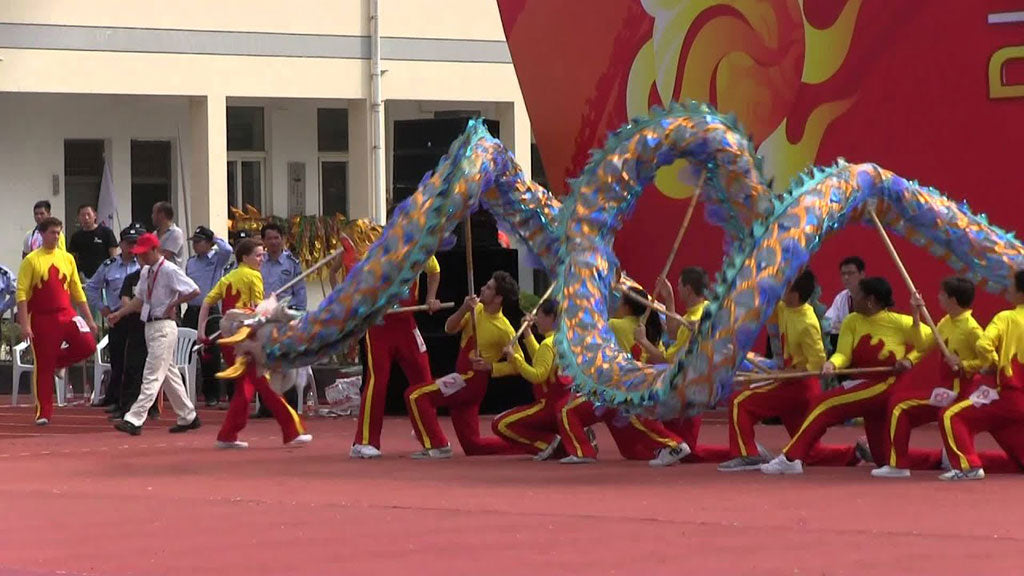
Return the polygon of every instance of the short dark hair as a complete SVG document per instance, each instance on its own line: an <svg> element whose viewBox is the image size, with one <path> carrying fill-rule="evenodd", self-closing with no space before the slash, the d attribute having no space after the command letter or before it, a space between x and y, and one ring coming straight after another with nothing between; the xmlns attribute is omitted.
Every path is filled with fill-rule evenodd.
<svg viewBox="0 0 1024 576"><path fill-rule="evenodd" d="M941 288L946 295L955 300L961 308L969 308L972 304L975 297L975 284L969 279L962 277L950 277L943 280L941 284Z"/></svg>
<svg viewBox="0 0 1024 576"><path fill-rule="evenodd" d="M865 263L861 257L857 256L850 256L845 258L840 262L839 269L842 269L843 267L851 265L856 267L859 272L863 273L865 269Z"/></svg>
<svg viewBox="0 0 1024 576"><path fill-rule="evenodd" d="M648 308L634 298L623 295L623 302L628 309L631 315L637 317L641 316L646 312ZM628 291L645 301L649 301L650 298L647 292L641 288L636 286L629 286Z"/></svg>
<svg viewBox="0 0 1024 576"><path fill-rule="evenodd" d="M51 212L51 203L47 200L40 200L35 203L33 207L33 212L41 208L45 209L48 214Z"/></svg>
<svg viewBox="0 0 1024 576"><path fill-rule="evenodd" d="M260 238L265 238L268 231L274 231L283 237L285 237L285 233L283 230L282 226L275 222L268 222L261 227L260 234Z"/></svg>
<svg viewBox="0 0 1024 576"><path fill-rule="evenodd" d="M1024 269L1016 271L1014 275L1015 284L1017 292L1024 293Z"/></svg>
<svg viewBox="0 0 1024 576"><path fill-rule="evenodd" d="M559 306L558 300L553 299L549 298L541 303L538 308L538 312L543 314L547 316L553 316L557 318L558 314Z"/></svg>
<svg viewBox="0 0 1024 576"><path fill-rule="evenodd" d="M793 282L789 290L797 293L801 304L806 303L813 295L816 288L816 279L813 273L810 269L805 269Z"/></svg>
<svg viewBox="0 0 1024 576"><path fill-rule="evenodd" d="M40 233L47 232L49 229L54 227L63 228L63 224L61 220L56 217L51 216L42 220L39 224L37 228Z"/></svg>
<svg viewBox="0 0 1024 576"><path fill-rule="evenodd" d="M496 294L502 297L503 301L502 303L503 307L510 304L518 302L519 289L517 281L508 273L504 271L495 271L490 279L494 280Z"/></svg>
<svg viewBox="0 0 1024 576"><path fill-rule="evenodd" d="M255 239L247 238L240 241L234 246L235 257L238 264L242 263L244 257L251 255L255 251L257 247L262 246L262 243Z"/></svg>
<svg viewBox="0 0 1024 576"><path fill-rule="evenodd" d="M82 210L88 208L94 211L95 213L96 209L92 204L85 203L78 206L76 214L77 213L81 213Z"/></svg>
<svg viewBox="0 0 1024 576"><path fill-rule="evenodd" d="M859 286L861 291L865 296L874 298L883 308L889 308L895 305L891 284L885 278L879 277L870 277L859 280Z"/></svg>
<svg viewBox="0 0 1024 576"><path fill-rule="evenodd" d="M659 314L652 311L647 317L645 325L645 334L648 341L657 345L657 343L661 341L664 329Z"/></svg>
<svg viewBox="0 0 1024 576"><path fill-rule="evenodd" d="M701 267L686 267L681 271L679 281L681 285L690 287L697 296L703 297L708 287L708 278L706 273Z"/></svg>
<svg viewBox="0 0 1024 576"><path fill-rule="evenodd" d="M154 204L154 210L163 215L167 218L173 220L175 215L173 206L169 202L165 201L161 201Z"/></svg>

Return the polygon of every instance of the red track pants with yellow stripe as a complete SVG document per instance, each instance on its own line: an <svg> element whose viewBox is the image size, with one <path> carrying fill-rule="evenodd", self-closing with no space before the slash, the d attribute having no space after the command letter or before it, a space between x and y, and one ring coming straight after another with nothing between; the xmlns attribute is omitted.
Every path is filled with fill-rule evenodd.
<svg viewBox="0 0 1024 576"><path fill-rule="evenodd" d="M463 376L467 386L445 397L436 382L429 382L411 386L404 392L408 411L416 437L427 450L448 446L449 442L438 422L437 411L438 407L448 407L455 433L466 456L518 453L519 449L496 437L481 438L479 424L479 408L485 396L490 377L490 372L473 372L469 354L475 347L474 339L470 338L460 350L456 365L456 371Z"/></svg>
<svg viewBox="0 0 1024 576"><path fill-rule="evenodd" d="M237 442L239 432L247 426L249 407L255 392L259 393L265 405L280 425L284 444L289 442L305 432L298 415L278 393L272 389L267 380L251 363L236 382L225 420L217 436L217 441L228 442Z"/></svg>
<svg viewBox="0 0 1024 576"><path fill-rule="evenodd" d="M508 410L496 416L492 422L492 430L495 435L531 454L537 454L547 449L559 432L558 422L562 409L568 400L567 390L561 393L542 397L533 403ZM556 457L563 451L560 447Z"/></svg>
<svg viewBox="0 0 1024 576"><path fill-rule="evenodd" d="M55 381L55 372L79 362L92 355L96 348L96 343L91 332L85 327L84 320L80 326L75 320L76 315L74 311L68 309L49 312L33 312L29 319L33 334L32 348L35 369L32 374L33 389L36 403L36 418L52 419ZM64 343L68 344L68 348L61 348Z"/></svg>
<svg viewBox="0 0 1024 576"><path fill-rule="evenodd" d="M380 449L381 445L380 439L386 405L388 386L392 364L397 361L411 387L433 384L426 348L412 314L386 315L382 324L372 326L368 331L363 342L364 365L363 386L356 430L353 444L370 445Z"/></svg>
<svg viewBox="0 0 1024 576"><path fill-rule="evenodd" d="M593 403L581 396L574 396L560 411L558 424L561 437L568 454L583 458L597 458L596 450L587 437L585 429L599 422L605 422L622 456L630 460L648 460L654 458L661 449L677 447L683 440L668 429L659 421L632 416L622 425L616 422L618 415L618 410L603 407L599 410Z"/></svg>
<svg viewBox="0 0 1024 576"><path fill-rule="evenodd" d="M1024 467L1024 390L1004 387L998 391L999 398L988 404L975 406L969 399L954 404L943 411L940 416L940 428L951 466L959 470L982 467L988 472L1021 472ZM1004 452L988 452L979 454L974 447L975 434L988 431Z"/></svg>
<svg viewBox="0 0 1024 576"><path fill-rule="evenodd" d="M789 460L807 460L829 427L841 424L853 418L862 417L868 442L875 463L886 463L889 453L887 424L889 420L887 411L892 390L905 375L882 380L846 381L843 386L822 394L812 401L802 424L783 451Z"/></svg>
<svg viewBox="0 0 1024 576"><path fill-rule="evenodd" d="M799 430L808 412L808 408L821 393L818 377L777 382L761 386L735 391L729 398L729 457L754 457L759 454L755 438L754 428L757 423L767 418L779 418L792 438ZM814 444L803 459L805 463L814 465L841 466L855 465L858 460L853 446L825 446L819 442Z"/></svg>
<svg viewBox="0 0 1024 576"><path fill-rule="evenodd" d="M943 408L932 404L931 399L933 389L919 386L905 386L893 391L889 404L889 454L884 463L895 468L928 470L941 468L941 450L932 450L910 449L909 444L912 429L928 423L938 421ZM954 376L950 371L943 369L942 387L947 389L960 400L965 399L978 387L978 377L966 377Z"/></svg>

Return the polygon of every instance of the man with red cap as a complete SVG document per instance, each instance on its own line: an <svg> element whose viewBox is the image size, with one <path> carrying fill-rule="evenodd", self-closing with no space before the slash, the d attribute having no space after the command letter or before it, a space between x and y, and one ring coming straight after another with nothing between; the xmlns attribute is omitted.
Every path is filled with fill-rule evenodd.
<svg viewBox="0 0 1024 576"><path fill-rule="evenodd" d="M149 233L140 236L133 250L143 267L133 300L107 318L114 325L122 318L137 311L144 323L148 352L140 394L123 420L115 422L115 428L131 435L140 435L149 410L162 388L166 394L177 416L176 425L169 429L171 433L180 433L199 428L200 422L194 406L184 386L181 375L174 364L174 356L177 343L178 329L176 318L179 307L199 294L199 288L183 271L160 252L160 243L156 235Z"/></svg>

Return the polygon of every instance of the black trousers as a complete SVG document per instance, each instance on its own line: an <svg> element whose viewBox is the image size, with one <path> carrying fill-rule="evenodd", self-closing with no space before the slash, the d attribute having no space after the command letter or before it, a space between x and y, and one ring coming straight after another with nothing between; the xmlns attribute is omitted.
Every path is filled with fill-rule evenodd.
<svg viewBox="0 0 1024 576"><path fill-rule="evenodd" d="M111 326L108 335L108 344L107 348L109 356L111 369L105 394L102 400L103 405L119 405L123 384L125 360L125 351L129 326L127 322L120 322Z"/></svg>
<svg viewBox="0 0 1024 576"><path fill-rule="evenodd" d="M124 340L123 369L118 401L119 412L126 413L136 401L140 392L147 355L147 348L145 336L145 326L137 313L126 317L119 322L117 326L124 326Z"/></svg>
<svg viewBox="0 0 1024 576"><path fill-rule="evenodd" d="M202 382L200 386L203 396L206 400L220 400L222 396L221 383L216 379L215 374L220 371L221 361L221 356L218 345L211 345L203 348L199 359ZM189 305L182 318L182 326L198 330L198 323L200 307ZM212 334L219 330L220 314L219 307L211 307L210 316L207 321L206 334Z"/></svg>

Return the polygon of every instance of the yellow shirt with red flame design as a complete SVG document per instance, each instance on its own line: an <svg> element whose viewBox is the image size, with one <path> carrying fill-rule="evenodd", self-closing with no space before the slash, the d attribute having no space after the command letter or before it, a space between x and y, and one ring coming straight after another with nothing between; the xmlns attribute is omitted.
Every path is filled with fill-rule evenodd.
<svg viewBox="0 0 1024 576"><path fill-rule="evenodd" d="M977 344L983 333L982 328L974 318L971 310L967 310L954 317L947 315L940 320L936 327L939 336L951 353L958 357L964 370L968 374L974 374L981 370L984 364L983 360L977 349ZM915 349L920 350L922 355L929 353L935 345L935 339L930 337L923 341L915 344ZM948 377L953 377L947 370L948 366L943 361L942 366L943 374Z"/></svg>
<svg viewBox="0 0 1024 576"><path fill-rule="evenodd" d="M1020 389L1024 389L1024 305L1019 305L1015 308L998 313L985 329L976 346L984 366L994 366L998 367L997 382L1000 389L1004 387Z"/></svg>
<svg viewBox="0 0 1024 576"><path fill-rule="evenodd" d="M86 298L74 258L71 254L61 249L48 250L41 248L30 253L22 262L19 270L16 295L17 302L27 302L28 313L40 313L70 310L72 302L85 302Z"/></svg>
<svg viewBox="0 0 1024 576"><path fill-rule="evenodd" d="M263 282L261 272L243 263L237 268L221 278L206 297L204 302L211 305L223 301L222 312L238 308L253 308L263 300Z"/></svg>
<svg viewBox="0 0 1024 576"><path fill-rule="evenodd" d="M860 368L891 366L898 361L905 358L915 363L921 358L921 352L914 349L914 344L932 337L930 328L922 324L916 330L911 316L885 310L869 316L854 312L847 316L842 325L836 351L829 360L838 370L852 366Z"/></svg>

